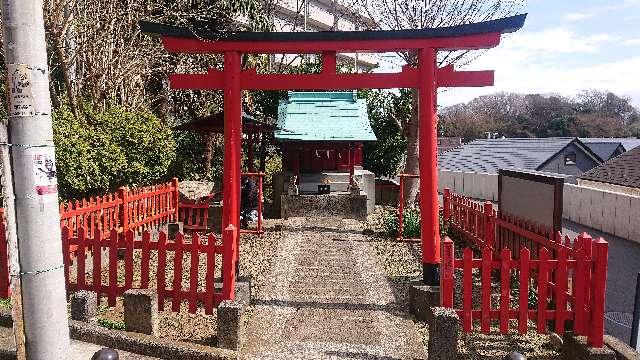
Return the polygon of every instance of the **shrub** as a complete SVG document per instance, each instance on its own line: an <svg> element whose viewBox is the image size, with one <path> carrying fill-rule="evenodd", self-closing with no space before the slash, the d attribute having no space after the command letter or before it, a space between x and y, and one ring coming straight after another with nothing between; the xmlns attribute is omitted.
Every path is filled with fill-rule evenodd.
<svg viewBox="0 0 640 360"><path fill-rule="evenodd" d="M111 107L104 110L96 110L91 105L85 104L80 107L78 117L73 116L68 107L62 106L53 113L54 136L60 196L65 199L83 197L109 192L123 185L137 186L151 184L167 180L168 168L175 158L175 143L172 130L155 116L147 111L132 112L117 106Z"/></svg>
<svg viewBox="0 0 640 360"><path fill-rule="evenodd" d="M403 215L403 232L402 236L405 238L419 238L421 233L420 226L420 210L416 207L404 208ZM399 226L398 221L397 210L391 210L386 213L383 224L384 230L389 236L396 237L398 234L398 230Z"/></svg>

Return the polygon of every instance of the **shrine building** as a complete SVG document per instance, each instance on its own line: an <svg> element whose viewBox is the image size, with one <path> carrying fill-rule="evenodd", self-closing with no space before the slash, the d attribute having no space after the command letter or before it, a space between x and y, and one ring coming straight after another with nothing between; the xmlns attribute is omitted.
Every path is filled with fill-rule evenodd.
<svg viewBox="0 0 640 360"><path fill-rule="evenodd" d="M290 180L297 180L297 196L328 195L335 197L351 195L351 179L355 180L360 190L359 195L366 197L367 212L372 211L375 204L375 175L363 168L363 142L377 141L369 122L366 99L358 99L356 91L338 92L297 92L289 91L287 100L281 100L278 111L277 130L274 135L282 150L282 165L283 171L274 177L274 213L281 213L281 195L289 196Z"/></svg>

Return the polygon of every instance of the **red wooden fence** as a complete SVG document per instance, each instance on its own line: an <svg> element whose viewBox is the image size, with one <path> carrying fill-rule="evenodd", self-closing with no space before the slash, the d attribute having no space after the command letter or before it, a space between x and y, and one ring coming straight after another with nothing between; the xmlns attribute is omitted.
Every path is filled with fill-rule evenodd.
<svg viewBox="0 0 640 360"><path fill-rule="evenodd" d="M115 229L120 232L125 232L129 230L140 231L165 224L172 221L177 221L177 212L179 197L178 192L179 184L178 179L173 179L170 183L138 188L129 189L124 187L120 188L117 192L100 197L78 200L60 204L60 222L61 228L67 226L73 234L77 233L78 229L83 227L90 230L86 235L93 238L93 231L99 229L104 238L108 238L110 229Z"/></svg>
<svg viewBox="0 0 640 360"><path fill-rule="evenodd" d="M519 257L519 250L526 247L530 250L533 258L537 258L540 249L544 247L549 250L552 258L556 258L559 250L564 247L571 253L573 249L569 238L563 238L560 233L555 233L549 228L539 224L496 211L491 202L482 203L454 193L445 188L443 194L443 218L470 243L479 248L489 247L493 249L495 254L499 254L502 249L507 248L512 250L515 258Z"/></svg>
<svg viewBox="0 0 640 360"><path fill-rule="evenodd" d="M235 279L235 241L231 241L229 246L218 244L216 238L212 233L203 238L195 232L189 241L180 233L176 234L175 241L168 240L165 232L160 232L157 239L152 239L150 231L145 231L138 238L132 229L122 234L114 228L105 236L99 228L94 230L92 238L88 236L88 231L83 227L79 228L76 235L72 235L71 228L64 226L62 230L63 251L75 246L77 255L75 265L71 266L70 251L64 251L65 275L68 293L78 290L95 291L98 295L98 304L101 296L106 296L108 305L115 306L116 298L128 290L136 288L146 289L151 287L157 289L159 310L163 311L165 302L170 298L172 311L179 312L181 301L187 301L189 313L195 313L199 303L203 304L206 314L212 314L215 306L222 300L232 298L233 283ZM222 292L216 292L214 285L216 277L223 278ZM91 254L91 274L87 275L87 253ZM188 254L189 260L187 274L183 273L184 259ZM229 239L235 239L237 232L234 228L229 228ZM222 257L222 267L216 270L216 256ZM150 261L154 252L156 261ZM170 264L167 263L169 258L173 258ZM134 279L134 274L140 277ZM150 280L155 278L155 284Z"/></svg>
<svg viewBox="0 0 640 360"><path fill-rule="evenodd" d="M535 322L537 331L541 333L547 332L550 320L554 322L553 330L559 334L563 334L566 328L572 321L574 331L579 335L587 336L590 346L602 347L604 331L604 305L607 265L608 243L601 238L594 242L589 236L582 235L575 240L576 245L574 255L569 254L568 248L559 248L557 259L552 259L549 251L544 247L539 250L538 259L532 259L529 249L521 248L518 260L513 260L511 250L505 248L501 250L499 258L494 258L493 250L487 246L483 249L481 258L474 258L470 247L464 250L462 259L454 259L454 245L450 238L444 239L441 274L441 300L444 307L455 308L462 321L463 332L473 332L474 320L480 320L480 332L489 333L492 322L497 319L500 333L509 333L511 320L517 320L517 331L522 334L527 332L529 320ZM473 269L480 269L480 299L475 299L479 306L474 306L473 291ZM518 277L518 298L515 306L511 305L512 274ZM500 285L496 295L491 285L492 271L498 271ZM531 308L529 302L529 290L531 286L538 295L537 308ZM461 302L454 302L454 289L461 286L462 290ZM493 295L499 296L499 301L492 305ZM573 278L573 286L569 286L569 278ZM455 281L456 275L460 278L460 282Z"/></svg>

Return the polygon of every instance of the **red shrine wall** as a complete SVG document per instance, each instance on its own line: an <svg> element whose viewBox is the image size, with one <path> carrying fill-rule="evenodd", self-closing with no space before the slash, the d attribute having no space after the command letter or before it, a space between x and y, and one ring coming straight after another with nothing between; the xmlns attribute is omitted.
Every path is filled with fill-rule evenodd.
<svg viewBox="0 0 640 360"><path fill-rule="evenodd" d="M285 170L290 170L295 172L299 163L299 171L310 173L330 170L349 171L349 149L352 144L355 152L355 162L354 166L362 166L363 162L362 143L360 142L351 143L347 142L330 143L322 142L288 142L283 144L283 166Z"/></svg>

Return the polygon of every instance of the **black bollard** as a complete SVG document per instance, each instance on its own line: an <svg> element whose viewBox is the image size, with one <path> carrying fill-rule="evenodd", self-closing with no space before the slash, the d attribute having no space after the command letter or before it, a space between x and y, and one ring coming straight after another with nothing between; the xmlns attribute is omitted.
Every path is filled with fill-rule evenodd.
<svg viewBox="0 0 640 360"><path fill-rule="evenodd" d="M526 360L526 357L523 355L515 351L505 357L505 360Z"/></svg>
<svg viewBox="0 0 640 360"><path fill-rule="evenodd" d="M113 349L109 348L102 348L102 349L98 351L92 356L91 360L119 360L119 356L117 351Z"/></svg>

